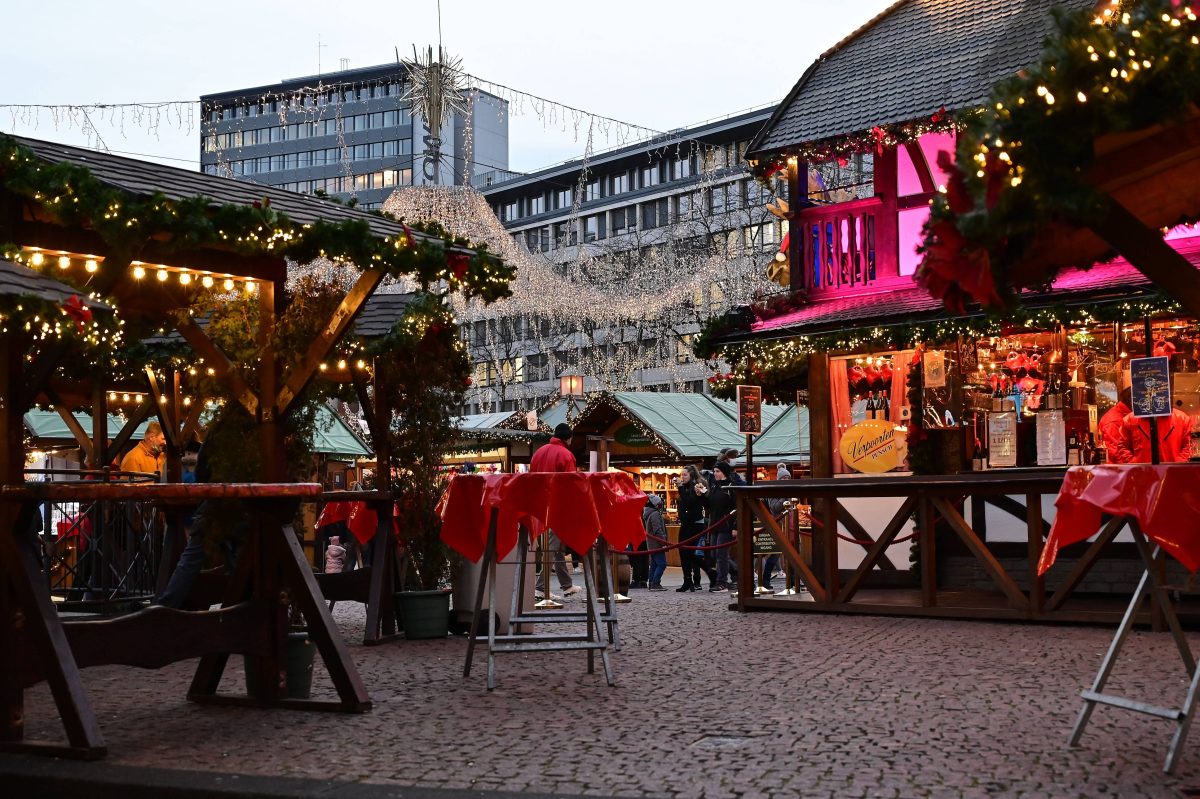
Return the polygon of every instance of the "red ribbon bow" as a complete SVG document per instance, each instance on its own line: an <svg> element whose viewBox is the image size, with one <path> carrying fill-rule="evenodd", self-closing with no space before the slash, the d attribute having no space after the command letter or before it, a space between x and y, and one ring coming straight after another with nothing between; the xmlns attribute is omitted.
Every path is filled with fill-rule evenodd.
<svg viewBox="0 0 1200 799"><path fill-rule="evenodd" d="M93 312L80 299L77 295L71 295L62 305L63 311L75 321L79 332L83 331L85 324L91 322L93 318Z"/></svg>

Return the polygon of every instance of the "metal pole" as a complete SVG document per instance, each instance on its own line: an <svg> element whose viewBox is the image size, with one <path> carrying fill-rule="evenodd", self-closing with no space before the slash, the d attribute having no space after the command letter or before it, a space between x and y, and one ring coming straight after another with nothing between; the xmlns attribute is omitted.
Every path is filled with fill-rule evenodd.
<svg viewBox="0 0 1200 799"><path fill-rule="evenodd" d="M1149 416L1152 464L1157 465L1161 463L1161 458L1160 445L1158 433L1158 421L1157 417ZM1144 348L1146 357L1153 357L1153 348L1152 327L1150 317L1146 316L1144 319Z"/></svg>

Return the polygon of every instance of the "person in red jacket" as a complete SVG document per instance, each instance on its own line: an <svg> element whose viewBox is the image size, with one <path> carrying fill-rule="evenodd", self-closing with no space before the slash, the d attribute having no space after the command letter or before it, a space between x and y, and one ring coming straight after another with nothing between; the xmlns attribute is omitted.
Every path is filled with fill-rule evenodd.
<svg viewBox="0 0 1200 799"><path fill-rule="evenodd" d="M1170 417L1157 417L1160 463L1187 462L1191 456L1191 437L1193 421L1190 415L1178 408L1174 408ZM1152 463L1151 445L1151 427L1149 419L1136 417L1131 413L1124 418L1125 445L1131 454L1131 463Z"/></svg>
<svg viewBox="0 0 1200 799"><path fill-rule="evenodd" d="M1106 451L1106 458L1108 463L1129 463L1132 459L1132 455L1126 443L1125 419L1131 412L1131 389L1127 386L1121 389L1118 402L1099 419L1098 428L1101 441Z"/></svg>
<svg viewBox="0 0 1200 799"><path fill-rule="evenodd" d="M577 468L575 457L567 445L573 435L570 426L564 423L556 425L553 436L548 443L540 448L534 453L530 463L530 472L575 472ZM571 574L565 563L564 546L558 536L549 530L553 567L564 597L580 593L582 589L574 585ZM539 573L535 585L535 593L540 598L545 595L545 573Z"/></svg>

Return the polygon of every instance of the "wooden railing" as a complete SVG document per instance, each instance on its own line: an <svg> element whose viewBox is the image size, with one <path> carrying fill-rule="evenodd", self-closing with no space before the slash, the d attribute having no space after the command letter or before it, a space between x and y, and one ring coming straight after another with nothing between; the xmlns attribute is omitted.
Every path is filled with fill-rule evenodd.
<svg viewBox="0 0 1200 799"><path fill-rule="evenodd" d="M799 235L803 261L803 285L812 292L827 290L871 286L882 274L896 274L895 264L881 263L886 259L895 260L895 254L887 255L889 249L881 245L878 226L883 205L879 199L870 199L802 210L795 224L797 228L791 235Z"/></svg>
<svg viewBox="0 0 1200 799"><path fill-rule="evenodd" d="M1057 496L1063 478L1060 469L944 476L887 476L766 482L734 489L737 497L739 563L750 563L753 532L757 527L771 534L804 590L797 598L755 597L752 569L739 569L737 607L741 610L765 608L793 610L966 618L1080 622L1119 619L1125 605L1091 598L1072 602L1074 592L1103 553L1108 552L1122 525L1108 523L1074 560L1069 558L1052 573L1057 587L1051 592L1037 569L1048 527L1043 515L1043 496ZM1026 539L1021 546L1024 555L1005 567L982 531L980 509L989 505L1023 518ZM994 590L945 590L939 584L939 544L967 553L990 579ZM812 547L802 546L773 519L765 504L770 498L786 498L812 504ZM888 569L886 552L898 538L913 534L917 555L909 584L897 586L894 568ZM860 523L845 501L863 498L889 498L900 503L885 524ZM839 539L863 547L862 560L845 570L839 562ZM963 507L969 498L973 512L964 516Z"/></svg>

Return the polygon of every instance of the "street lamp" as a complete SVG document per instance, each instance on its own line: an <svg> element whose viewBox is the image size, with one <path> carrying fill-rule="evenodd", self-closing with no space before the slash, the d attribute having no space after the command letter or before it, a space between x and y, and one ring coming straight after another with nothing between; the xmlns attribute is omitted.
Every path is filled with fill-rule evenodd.
<svg viewBox="0 0 1200 799"><path fill-rule="evenodd" d="M564 397L580 397L584 396L584 378L580 375L560 375L560 395Z"/></svg>
<svg viewBox="0 0 1200 799"><path fill-rule="evenodd" d="M580 375L560 375L560 396L567 398L566 422L571 423L578 417L580 410L577 399L585 396L584 385L584 377Z"/></svg>

